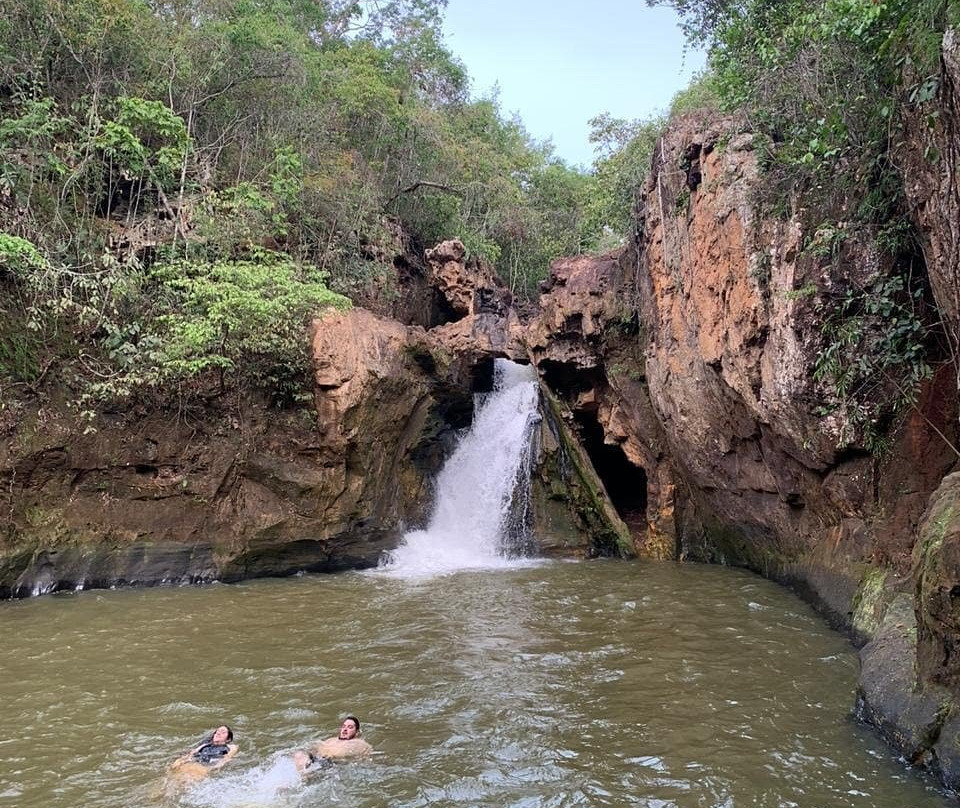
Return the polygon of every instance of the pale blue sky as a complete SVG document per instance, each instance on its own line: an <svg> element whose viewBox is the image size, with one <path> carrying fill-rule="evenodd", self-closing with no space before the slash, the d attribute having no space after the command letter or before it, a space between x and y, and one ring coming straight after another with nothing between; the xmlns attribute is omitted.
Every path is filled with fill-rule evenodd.
<svg viewBox="0 0 960 808"><path fill-rule="evenodd" d="M646 118L666 109L673 94L687 85L692 74L703 67L705 57L701 52L684 51L684 42L675 13L668 8L650 8L641 0L448 0L444 26L446 44L464 63L471 78L474 98L486 95L498 82L503 115L519 114L530 134L538 140L552 139L556 154L570 163L589 167L594 157L587 121L603 111L627 119Z"/></svg>

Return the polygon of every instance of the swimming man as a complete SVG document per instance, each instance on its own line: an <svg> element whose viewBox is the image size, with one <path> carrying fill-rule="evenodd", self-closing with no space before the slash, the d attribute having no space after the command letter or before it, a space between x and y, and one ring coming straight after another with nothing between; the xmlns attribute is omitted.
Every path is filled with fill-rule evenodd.
<svg viewBox="0 0 960 808"><path fill-rule="evenodd" d="M351 715L344 718L337 735L314 744L307 752L299 751L294 754L294 762L298 770L302 772L332 761L366 757L373 751L371 745L361 738L360 720Z"/></svg>

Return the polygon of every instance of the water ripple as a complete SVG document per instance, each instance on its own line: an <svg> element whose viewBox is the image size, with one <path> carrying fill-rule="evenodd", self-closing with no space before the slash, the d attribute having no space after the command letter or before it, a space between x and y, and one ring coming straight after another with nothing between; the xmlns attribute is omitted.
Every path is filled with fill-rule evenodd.
<svg viewBox="0 0 960 808"><path fill-rule="evenodd" d="M0 690L6 714L0 742L0 808L82 804L87 808L239 808L400 807L581 808L605 805L692 808L791 806L805 808L941 808L947 803L931 784L906 768L848 717L858 665L851 649L790 595L744 572L711 568L603 562L592 564L555 563L493 574L461 573L416 583L356 574L190 589L86 593L0 607L0 627L8 627ZM303 781L292 768L292 752L334 732L342 714L358 714L377 755L366 761L335 766ZM241 753L225 769L194 786L173 789L164 773L166 764L222 720L232 724ZM218 626L194 618L214 612L230 618Z"/></svg>

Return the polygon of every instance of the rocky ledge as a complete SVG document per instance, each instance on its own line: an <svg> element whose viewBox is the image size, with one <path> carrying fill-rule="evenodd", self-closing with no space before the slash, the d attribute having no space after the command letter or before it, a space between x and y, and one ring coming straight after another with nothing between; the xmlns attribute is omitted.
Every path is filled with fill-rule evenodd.
<svg viewBox="0 0 960 808"><path fill-rule="evenodd" d="M314 405L280 410L253 396L224 396L177 406L132 406L81 426L66 403L34 399L10 402L0 415L0 507L7 516L0 554L0 597L19 597L80 588L191 583L369 567L398 543L406 526L422 524L429 513L431 481L452 449L457 431L470 424L475 391L489 389L495 356L528 360L520 326L507 293L488 266L467 259L464 245L453 240L426 252L426 271L413 275L388 314L419 313L407 323L360 308L322 314L312 325ZM544 402L537 446L533 517L544 537L539 551L551 555L631 554L626 530L558 409Z"/></svg>

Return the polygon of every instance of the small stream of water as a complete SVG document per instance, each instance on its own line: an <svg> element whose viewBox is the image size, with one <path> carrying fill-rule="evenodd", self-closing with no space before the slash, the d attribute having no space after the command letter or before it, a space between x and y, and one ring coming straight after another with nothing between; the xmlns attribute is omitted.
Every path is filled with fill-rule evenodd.
<svg viewBox="0 0 960 808"><path fill-rule="evenodd" d="M516 566L515 560L529 548L526 514L529 498L531 432L536 422L539 390L534 368L498 358L495 363L493 392L477 396L474 422L438 475L432 515L426 528L406 533L400 546L385 560L384 570L398 577L420 577L467 569L492 569Z"/></svg>

